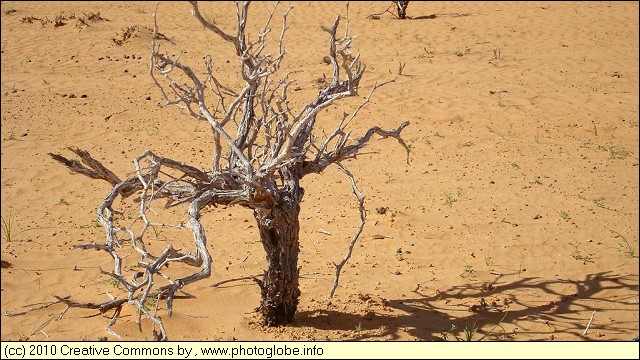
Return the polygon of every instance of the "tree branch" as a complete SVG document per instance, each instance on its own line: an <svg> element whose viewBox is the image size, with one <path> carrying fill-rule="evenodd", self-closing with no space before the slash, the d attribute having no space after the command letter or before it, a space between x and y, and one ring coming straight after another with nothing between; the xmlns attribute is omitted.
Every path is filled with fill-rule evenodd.
<svg viewBox="0 0 640 360"><path fill-rule="evenodd" d="M335 273L334 281L328 297L327 304L330 305L335 292L338 286L340 274L342 269L352 255L355 244L363 230L366 220L366 213L364 205L365 195L361 192L357 186L354 176L345 166L340 163L336 163L340 170L344 172L350 179L354 196L357 198L359 206L360 218L361 222L351 240L346 254L340 263L334 264L336 268Z"/></svg>
<svg viewBox="0 0 640 360"><path fill-rule="evenodd" d="M343 135L343 141L338 143L335 149L327 153L322 154L314 160L310 162L304 163L301 171L302 177L311 173L321 173L325 168L334 163L338 163L349 158L355 158L360 150L365 147L374 134L380 135L381 139L391 137L396 139L405 149L407 153L407 164L409 164L409 158L410 150L402 138L401 135L402 130L410 124L408 120L392 131L386 131L376 126L368 130L365 135L350 145L346 145L346 135Z"/></svg>

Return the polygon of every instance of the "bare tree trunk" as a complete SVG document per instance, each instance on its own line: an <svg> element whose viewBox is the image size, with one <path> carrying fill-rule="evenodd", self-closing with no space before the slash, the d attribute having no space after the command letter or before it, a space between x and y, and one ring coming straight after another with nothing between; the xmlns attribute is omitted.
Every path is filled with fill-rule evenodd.
<svg viewBox="0 0 640 360"><path fill-rule="evenodd" d="M409 2L410 1L397 1L396 4L398 15L399 18L402 19L406 19L406 10L408 6Z"/></svg>
<svg viewBox="0 0 640 360"><path fill-rule="evenodd" d="M280 326L291 322L295 314L300 297L298 260L299 248L299 214L300 208L297 201L287 201L271 209L256 209L254 213L258 225L261 241L266 252L267 265L261 285L261 294L262 298L259 310L262 315L262 321L264 326Z"/></svg>

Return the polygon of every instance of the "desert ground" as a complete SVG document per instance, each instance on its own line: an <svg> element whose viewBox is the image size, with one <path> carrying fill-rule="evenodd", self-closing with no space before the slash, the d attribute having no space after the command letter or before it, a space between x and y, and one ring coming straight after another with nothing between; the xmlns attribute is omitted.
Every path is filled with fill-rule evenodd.
<svg viewBox="0 0 640 360"><path fill-rule="evenodd" d="M402 135L411 148L409 164L404 149L392 139L374 139L357 159L345 161L366 196L367 222L330 305L326 300L333 281L334 265L343 258L360 218L349 179L335 167L304 178L300 236L301 297L295 322L285 327L263 329L254 310L261 300L259 288L251 279L211 287L215 282L262 273L267 263L251 211L238 206L211 208L203 214L213 266L212 276L183 289L194 297L175 299L172 318L161 314L171 340L487 340L622 341L638 336L639 135L638 131L639 7L637 2L410 2L405 21L383 12L391 2L352 2L349 7L349 33L356 36L352 46L367 66L358 96L340 101L321 115L319 129L333 129L343 112L354 113L376 83L396 80L378 89L350 126L354 139L376 124L388 130L410 120ZM134 172L133 159L147 150L206 170L211 164L211 128L173 106L163 107L161 94L148 73L155 2L6 2L1 3L1 209L2 215L1 340L119 340L104 330L114 312L74 308L63 314L63 303L28 312L58 296L97 303L126 296L126 291L99 269L113 269L113 260L101 251L75 249L74 245L105 242L104 230L97 221L96 209L112 188L108 183L73 173L47 155L51 152L71 157L68 146L83 148L123 178ZM280 72L294 71L295 88L289 95L294 106L302 106L317 94L319 83L333 71L323 60L329 40L321 28L347 12L345 2L294 2L285 39L287 53ZM162 44L173 56L184 50L183 61L202 72L204 53L212 56L215 74L224 82L239 72L230 46L195 22L187 2L162 2L158 10L158 28L169 40ZM150 321L137 330L135 308L127 305L112 330L126 340L150 340ZM234 4L202 3L202 13L221 28L233 31L236 21ZM190 247L190 233L167 230L154 235L161 246L174 242ZM249 29L260 27L274 3L252 3ZM278 14L272 23L276 37L282 24ZM132 208L130 198L121 206Z"/></svg>

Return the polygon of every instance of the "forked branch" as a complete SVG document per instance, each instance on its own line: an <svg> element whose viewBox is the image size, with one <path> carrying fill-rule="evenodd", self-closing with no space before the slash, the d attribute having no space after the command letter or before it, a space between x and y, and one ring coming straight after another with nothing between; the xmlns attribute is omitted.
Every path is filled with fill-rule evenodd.
<svg viewBox="0 0 640 360"><path fill-rule="evenodd" d="M339 283L339 279L342 269L351 257L355 245L364 228L366 221L366 213L364 205L365 195L361 192L357 186L354 176L345 166L340 163L336 163L340 170L348 176L351 183L354 196L357 198L358 202L360 217L360 223L349 244L347 252L342 260L337 264L334 263L335 271L334 281L327 300L328 304L330 304Z"/></svg>

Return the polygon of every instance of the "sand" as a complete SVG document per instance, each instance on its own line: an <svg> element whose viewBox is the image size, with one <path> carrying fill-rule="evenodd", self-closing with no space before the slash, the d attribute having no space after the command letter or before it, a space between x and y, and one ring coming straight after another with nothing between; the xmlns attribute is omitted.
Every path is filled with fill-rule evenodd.
<svg viewBox="0 0 640 360"><path fill-rule="evenodd" d="M333 280L333 263L341 260L360 218L348 179L335 168L302 179L306 194L301 206L301 297L297 317L289 327L262 329L254 312L261 295L252 281L240 281L213 288L213 282L260 273L266 264L251 211L238 207L219 207L203 214L214 264L212 277L185 288L195 298L175 300L173 317L162 316L171 340L453 340L471 330L473 340L629 340L638 334L639 145L638 140L638 2L411 2L406 13L414 19L398 20L388 13L375 20L366 17L384 10L388 3L354 2L349 9L349 32L358 36L353 45L367 65L359 97L344 101L322 116L322 127L335 126L342 112L354 112L376 81L397 80L379 89L351 126L355 137L375 125L389 129L410 120L403 137L411 144L410 164L406 163L404 150L392 140L373 140L359 159L346 162L366 195L367 223L330 306L325 302ZM148 74L153 2L2 2L1 101L2 218L12 233L3 224L1 286L1 340L118 340L104 331L112 312L96 316L93 310L72 309L59 319L63 304L11 317L4 313L25 310L25 305L52 301L52 294L96 303L127 294L98 269L112 269L112 260L101 251L72 249L73 245L104 241L104 230L96 225L96 208L111 188L108 183L73 174L47 156L48 151L70 156L67 146L84 148L122 177L134 170L133 159L146 149L205 169L210 164L211 142L208 127L171 107L160 107L161 96ZM291 100L299 106L315 96L317 80L332 71L322 60L328 41L321 29L346 10L343 2L297 2L289 17L286 58L281 71L300 70ZM230 48L195 24L187 3L162 3L158 17L160 31L175 43L166 49L187 50L184 61L195 67L203 65L197 54L212 54L221 80L236 70ZM150 339L148 320L138 332L133 307L126 307L113 330L128 340ZM234 27L233 6L202 4L203 13L226 30ZM261 24L272 3L253 3L251 25ZM109 21L92 21L85 16L93 11ZM61 27L47 21L60 15L67 19ZM174 238L169 233L157 240L164 246ZM123 35L130 26L138 26L130 39Z"/></svg>

